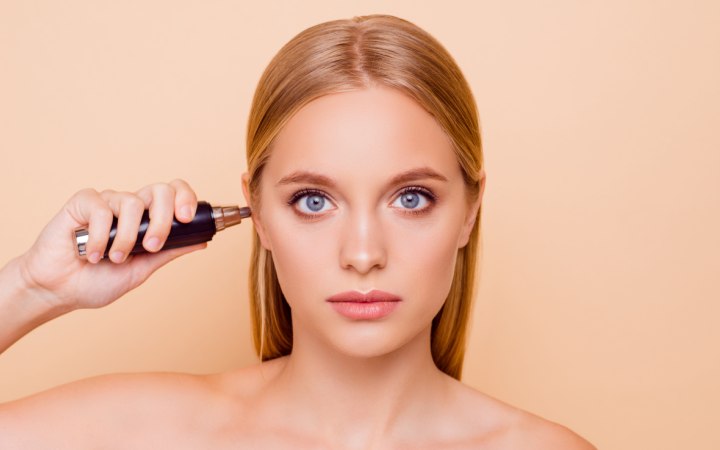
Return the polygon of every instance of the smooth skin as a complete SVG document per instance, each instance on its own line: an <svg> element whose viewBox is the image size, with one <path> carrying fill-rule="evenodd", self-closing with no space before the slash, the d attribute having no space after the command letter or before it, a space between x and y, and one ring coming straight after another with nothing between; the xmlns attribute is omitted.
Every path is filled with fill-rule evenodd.
<svg viewBox="0 0 720 450"><path fill-rule="evenodd" d="M228 373L212 375L156 374L110 375L82 380L0 406L0 448L106 448L393 449L523 449L582 450L595 448L568 429L498 401L442 373L434 365L430 351L430 325L450 286L456 251L466 244L483 196L470 203L449 139L431 116L410 98L390 88L375 88L325 96L306 105L285 126L276 139L261 182L260 204L253 206L253 220L264 247L272 252L281 285L293 312L294 349L291 355ZM35 245L0 271L0 351L40 324L75 309L105 306L143 282L152 272L177 257L205 246L153 253L167 237L173 213L182 221L192 220L197 198L187 183L177 179L171 183L151 185L135 193L83 190L74 196L43 231ZM351 320L335 312L325 300L340 291L385 290L403 299L397 310L378 320ZM112 215L118 215L121 225L110 261L78 260L67 237L75 227L90 224L89 256L104 248ZM126 257L146 206L151 210L151 227L143 244L152 254ZM390 183L396 176L415 170L413 177ZM243 187L248 205L247 174L243 174Z"/></svg>

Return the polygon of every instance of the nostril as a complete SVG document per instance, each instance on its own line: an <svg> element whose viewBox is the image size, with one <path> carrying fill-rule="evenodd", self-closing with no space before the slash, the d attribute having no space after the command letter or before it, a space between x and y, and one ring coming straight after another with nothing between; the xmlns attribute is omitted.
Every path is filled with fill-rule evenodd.
<svg viewBox="0 0 720 450"><path fill-rule="evenodd" d="M383 232L381 225L371 213L365 213L354 217L349 217L341 238L340 259L340 266L345 269L352 269L360 273L366 273L375 268L381 268L385 266L387 257Z"/></svg>

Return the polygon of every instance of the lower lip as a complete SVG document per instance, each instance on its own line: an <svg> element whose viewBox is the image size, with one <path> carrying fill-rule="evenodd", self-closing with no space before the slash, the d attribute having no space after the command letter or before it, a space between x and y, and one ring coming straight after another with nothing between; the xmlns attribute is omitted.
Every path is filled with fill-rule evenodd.
<svg viewBox="0 0 720 450"><path fill-rule="evenodd" d="M400 302L398 301L381 301L379 302L330 302L335 311L348 318L356 320L367 320L378 319L387 316L395 310Z"/></svg>

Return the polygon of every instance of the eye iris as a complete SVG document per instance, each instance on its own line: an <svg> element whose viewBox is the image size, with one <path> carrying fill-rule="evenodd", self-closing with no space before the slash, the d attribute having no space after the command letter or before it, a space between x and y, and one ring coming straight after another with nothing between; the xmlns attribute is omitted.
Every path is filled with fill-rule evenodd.
<svg viewBox="0 0 720 450"><path fill-rule="evenodd" d="M407 193L402 195L401 201L402 205L407 208L415 208L418 204L420 200L419 195L416 193Z"/></svg>
<svg viewBox="0 0 720 450"><path fill-rule="evenodd" d="M307 197L306 204L311 211L316 212L320 211L324 205L325 200L322 196L316 195L312 195Z"/></svg>

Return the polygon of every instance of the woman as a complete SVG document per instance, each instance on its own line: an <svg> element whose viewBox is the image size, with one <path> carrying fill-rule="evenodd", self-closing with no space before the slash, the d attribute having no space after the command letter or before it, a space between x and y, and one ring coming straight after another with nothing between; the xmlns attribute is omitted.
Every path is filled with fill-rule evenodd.
<svg viewBox="0 0 720 450"><path fill-rule="evenodd" d="M386 448L589 449L594 448L569 430L498 401L460 383L478 241L480 209L485 182L477 114L470 89L452 58L432 37L409 22L389 16L369 16L320 24L297 35L277 54L261 78L250 114L247 143L248 171L243 177L243 193L253 212L255 230L250 279L255 343L263 363L229 373L213 375L155 374L112 375L83 380L0 406L0 448ZM75 309L105 306L143 282L153 271L177 257L205 246L160 251L174 214L181 222L192 219L197 198L189 185L177 179L171 183L150 185L135 193L79 191L43 231L33 247L0 271L0 315L3 319L0 351L43 322ZM146 207L152 219L142 245L151 253L127 257L137 234L139 218ZM88 225L87 262L76 258L68 236L73 228ZM118 216L118 232L107 261L100 259L113 215Z"/></svg>

